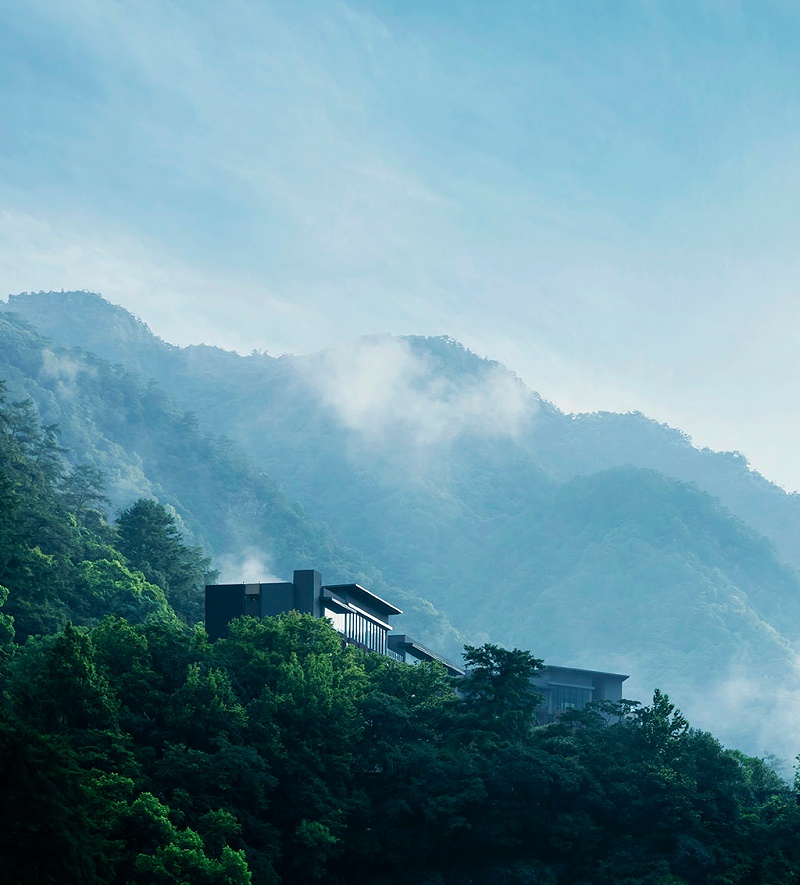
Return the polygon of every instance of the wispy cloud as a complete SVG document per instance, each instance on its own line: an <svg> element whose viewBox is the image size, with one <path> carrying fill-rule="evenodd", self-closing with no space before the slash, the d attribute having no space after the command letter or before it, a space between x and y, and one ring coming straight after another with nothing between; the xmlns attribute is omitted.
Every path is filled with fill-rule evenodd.
<svg viewBox="0 0 800 885"><path fill-rule="evenodd" d="M67 399L72 399L81 392L76 383L80 374L94 374L95 370L91 366L64 353L57 353L45 348L42 352L42 365L40 371L41 377L54 386L58 391L60 396Z"/></svg>
<svg viewBox="0 0 800 885"><path fill-rule="evenodd" d="M4 81L0 203L15 219L0 232L0 282L7 293L38 288L92 288L134 310L167 340L294 352L373 332L455 335L502 359L548 398L572 408L643 409L688 431L703 444L744 451L766 474L800 487L797 465L782 440L797 432L798 388L793 382L798 222L796 55L787 51L799 29L797 12L777 3L757 13L731 4L704 3L687 10L634 3L614 15L577 16L562 4L518 4L501 17L481 3L405 4L263 2L128 4L95 0L33 0L0 5L0 76Z"/></svg>
<svg viewBox="0 0 800 885"><path fill-rule="evenodd" d="M693 724L701 724L728 746L738 747L744 737L747 752L758 755L774 754L782 759L790 769L800 749L800 659L795 658L782 674L760 674L733 662L726 680L712 681L702 687L702 696L684 706L684 711Z"/></svg>
<svg viewBox="0 0 800 885"><path fill-rule="evenodd" d="M325 351L304 363L307 378L334 413L341 424L370 444L402 439L411 446L423 447L446 443L465 431L491 436L516 436L537 411L537 400L519 379L497 364L484 364L473 374L452 375L439 372L423 350L413 347L408 339L381 336L360 339Z"/></svg>

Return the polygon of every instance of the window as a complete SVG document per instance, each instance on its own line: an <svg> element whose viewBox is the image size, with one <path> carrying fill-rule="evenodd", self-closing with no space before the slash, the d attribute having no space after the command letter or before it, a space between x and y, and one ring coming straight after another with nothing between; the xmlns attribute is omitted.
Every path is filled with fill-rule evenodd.
<svg viewBox="0 0 800 885"><path fill-rule="evenodd" d="M331 620L334 628L340 633L345 633L346 629L346 618L345 613L326 608L325 612L325 616Z"/></svg>
<svg viewBox="0 0 800 885"><path fill-rule="evenodd" d="M570 709L583 709L592 699L593 690L589 688L583 688L572 686L551 685L548 700L548 707L550 711L555 713L564 711Z"/></svg>

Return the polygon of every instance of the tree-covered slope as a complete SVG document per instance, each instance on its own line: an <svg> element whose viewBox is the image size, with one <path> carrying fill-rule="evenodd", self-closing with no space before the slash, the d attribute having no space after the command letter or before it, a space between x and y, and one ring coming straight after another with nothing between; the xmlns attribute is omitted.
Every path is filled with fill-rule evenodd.
<svg viewBox="0 0 800 885"><path fill-rule="evenodd" d="M308 372L295 367L320 361L317 357L274 359L262 353L245 357L204 346L180 348L167 344L123 308L110 304L98 295L82 292L13 295L3 307L18 313L61 344L81 347L158 381L204 415L224 426L228 420L238 427L237 402L250 417L255 434L266 408L272 421L282 422L271 402L291 411L308 391ZM624 465L645 467L694 484L715 496L738 517L775 543L783 559L800 568L800 495L789 494L751 469L742 453L696 449L684 433L639 414L598 413L566 415L531 391L527 391L536 419L516 441L529 458L548 475L559 480ZM453 342L431 339L409 339L423 359L423 369L451 375L475 375L488 365ZM299 425L296 419L286 425L289 430ZM311 384L312 391L319 392L320 384ZM246 437L246 428L237 431Z"/></svg>
<svg viewBox="0 0 800 885"><path fill-rule="evenodd" d="M797 794L762 761L724 748L708 733L695 731L662 691L654 691L652 705L603 703L537 728L534 712L540 699L531 681L543 663L529 652L490 644L465 649L466 678L455 681L436 663L414 667L343 644L328 621L292 612L273 618L236 620L226 638L210 644L202 628L192 628L191 589L201 583L208 563L201 550L187 546L169 509L151 499L139 499L111 525L104 518L100 475L86 465L68 467L52 426L42 427L30 402L8 403L0 387L0 801L3 811L0 847L5 881L151 885L281 883L503 882L507 885L668 881L678 883L795 881L800 873Z"/></svg>
<svg viewBox="0 0 800 885"><path fill-rule="evenodd" d="M639 416L565 416L500 367L445 339L375 337L304 357L241 356L205 346L177 348L159 341L143 324L94 295L18 296L3 315L10 341L22 335L18 349L7 348L4 372L41 405L46 420L61 422L68 446L96 453L113 478L117 458L173 503L197 538L208 539L216 556L263 550L258 537L267 538L278 571L313 564L327 574L341 547L361 551L363 560L342 557L353 571L341 579L361 575L375 583L364 562L377 566L393 590L430 599L468 639L531 646L551 661L630 673L629 694L643 697L652 685L666 684L695 721L754 751L798 752L791 734L800 705L794 686L800 610L800 581L770 542L785 552L798 532L798 501L750 471L741 457L695 450L684 435ZM261 488L244 467L210 467L217 457L263 470L306 512L326 539L311 546L292 524L286 498ZM53 345L34 344L12 313L20 312L54 339ZM61 351L57 343L94 349L120 366L115 370L88 353ZM95 378L70 374L69 359L95 366ZM454 653L454 641L427 624L441 649ZM264 511L282 515L264 530ZM230 514L259 514L244 525Z"/></svg>
<svg viewBox="0 0 800 885"><path fill-rule="evenodd" d="M409 615L409 630L417 630L429 642L457 646L459 638L442 615L418 595L387 584L380 571L363 556L335 539L328 527L306 515L301 505L291 502L271 476L256 468L228 437L201 433L196 416L179 408L157 385L81 350L59 348L40 337L34 328L7 315L0 316L0 378L6 378L10 399L31 398L43 424L58 426L58 441L71 461L84 464L103 475L106 494L117 508L125 508L140 496L152 496L171 506L189 536L211 553L225 580L262 580L273 574L288 576L294 568L315 567L330 581L359 580L399 601Z"/></svg>

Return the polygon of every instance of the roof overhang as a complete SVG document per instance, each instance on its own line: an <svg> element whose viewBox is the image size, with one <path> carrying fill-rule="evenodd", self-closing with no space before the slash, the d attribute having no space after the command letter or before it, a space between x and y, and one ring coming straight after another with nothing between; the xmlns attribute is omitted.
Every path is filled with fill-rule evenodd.
<svg viewBox="0 0 800 885"><path fill-rule="evenodd" d="M362 609L372 610L376 614L386 617L402 614L402 610L393 605L360 585L353 583L351 584L341 584L325 585L321 588L325 597L325 591L331 591L334 596L344 600L348 603L355 605Z"/></svg>
<svg viewBox="0 0 800 885"><path fill-rule="evenodd" d="M404 634L394 636L389 636L388 641L389 647L394 650L403 650L419 660L428 661L435 661L441 664L453 675L463 676L465 671L444 657Z"/></svg>
<svg viewBox="0 0 800 885"><path fill-rule="evenodd" d="M364 618L386 630L390 630L391 628L388 621L354 604L344 597L332 591L328 588L323 588L322 601L325 608L342 613L356 614Z"/></svg>

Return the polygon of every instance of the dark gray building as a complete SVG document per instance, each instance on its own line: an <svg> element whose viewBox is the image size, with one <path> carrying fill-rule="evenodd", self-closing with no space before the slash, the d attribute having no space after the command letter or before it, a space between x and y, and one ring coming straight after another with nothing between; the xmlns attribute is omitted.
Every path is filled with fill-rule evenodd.
<svg viewBox="0 0 800 885"><path fill-rule="evenodd" d="M330 619L343 641L406 663L438 661L453 675L464 675L464 670L439 654L406 635L393 633L390 619L403 613L400 609L357 583L323 585L320 572L309 570L294 570L292 582L247 583L208 585L205 589L206 629L212 641L225 636L231 620L244 615L264 617L294 610ZM626 675L557 666L548 666L532 681L545 698L537 713L537 721L541 724L552 722L566 710L584 708L589 702L601 700L618 701L622 699L622 683L627 679Z"/></svg>
<svg viewBox="0 0 800 885"><path fill-rule="evenodd" d="M206 630L212 641L225 636L231 619L245 615L264 617L294 610L330 619L344 641L370 651L374 651L404 662L438 661L453 675L463 675L463 670L445 658L405 635L390 635L391 627L388 619L403 613L400 609L356 583L323 585L321 574L314 570L294 570L292 582L207 585L205 589Z"/></svg>
<svg viewBox="0 0 800 885"><path fill-rule="evenodd" d="M562 713L568 710L583 710L589 702L604 700L616 702L622 700L622 683L629 677L626 675L558 666L547 665L538 676L533 679L533 683L544 696L542 705L537 711L537 721L541 724L552 722Z"/></svg>

